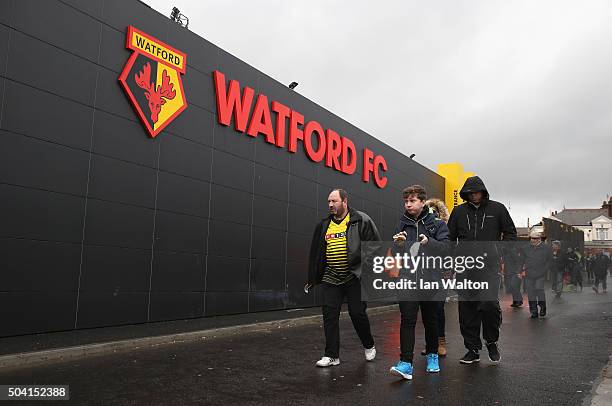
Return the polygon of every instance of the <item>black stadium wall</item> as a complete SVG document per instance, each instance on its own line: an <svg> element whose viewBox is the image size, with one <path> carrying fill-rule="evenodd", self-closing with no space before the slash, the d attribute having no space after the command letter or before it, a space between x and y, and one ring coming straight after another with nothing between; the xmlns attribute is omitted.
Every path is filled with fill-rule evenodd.
<svg viewBox="0 0 612 406"><path fill-rule="evenodd" d="M350 192L350 206L368 213L388 239L402 209L400 189L415 182L424 185L432 196L444 197L444 180L435 173L221 49L176 24L139 1L108 0L68 1L7 0L0 2L0 315L2 336L313 306L318 303L317 293L306 295L302 289L306 280L308 248L315 223L327 215L327 195L333 187L343 187ZM213 72L218 70L241 85L284 105L354 141L358 164L352 176L308 159L301 141L295 154L266 141L264 136L253 137L218 122ZM185 53L187 64L182 78L187 108L153 138L147 132L118 79L133 51L125 47L129 25ZM386 188L362 180L362 151L366 148L386 159ZM363 100L365 111L373 101Z"/></svg>

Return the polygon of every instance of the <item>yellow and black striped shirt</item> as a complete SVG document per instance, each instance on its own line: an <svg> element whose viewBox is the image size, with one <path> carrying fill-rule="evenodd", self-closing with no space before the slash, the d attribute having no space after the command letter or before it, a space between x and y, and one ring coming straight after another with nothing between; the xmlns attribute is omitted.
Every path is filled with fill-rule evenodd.
<svg viewBox="0 0 612 406"><path fill-rule="evenodd" d="M323 282L339 285L349 281L355 277L348 269L347 240L347 230L350 217L348 212L344 219L337 223L335 219L331 220L325 235L326 245L326 256L327 266L323 278Z"/></svg>

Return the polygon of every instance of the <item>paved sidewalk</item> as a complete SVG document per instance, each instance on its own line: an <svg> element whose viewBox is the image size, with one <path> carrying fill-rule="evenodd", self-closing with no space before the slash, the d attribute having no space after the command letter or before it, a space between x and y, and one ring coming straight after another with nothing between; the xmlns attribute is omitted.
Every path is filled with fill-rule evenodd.
<svg viewBox="0 0 612 406"><path fill-rule="evenodd" d="M12 354L94 344L117 341L206 330L288 319L294 319L321 314L320 308L313 307L311 308L284 310L193 319L129 325L84 329L58 332L6 337L0 337L0 355Z"/></svg>
<svg viewBox="0 0 612 406"><path fill-rule="evenodd" d="M92 356L112 354L144 348L191 342L278 328L289 328L322 322L319 308L309 308L221 317L173 322L159 323L152 325L137 325L44 334L33 336L13 337L5 338L11 344L4 347L6 354L0 356L0 369L28 367L45 363L80 359ZM368 309L370 315L399 310L396 304L381 304ZM347 309L341 312L342 319L348 317ZM6 349L11 349L17 352L9 353ZM179 327L183 327L182 331L177 331Z"/></svg>
<svg viewBox="0 0 612 406"><path fill-rule="evenodd" d="M403 405L407 404L428 405L578 405L596 402L595 390L601 383L601 372L611 355L612 319L612 294L598 295L586 290L582 293L565 294L560 301L550 301L548 318L530 321L527 309L512 310L507 301L503 303L504 319L500 344L503 359L501 365L493 365L486 358L486 350L479 365L462 365L457 362L464 352L458 327L456 303L446 304L449 356L441 361L441 374L426 374L424 357L416 356L414 380L402 381L388 374L388 369L397 359L399 351L399 312L383 312L370 316L379 356L372 363L365 362L362 348L349 320L343 319L341 323L342 346L340 366L327 369L317 369L313 364L323 353L323 333L319 323L267 328L198 341L180 343L9 370L0 370L0 384L69 384L72 404L262 404ZM423 332L420 323L417 329L417 352L423 343Z"/></svg>

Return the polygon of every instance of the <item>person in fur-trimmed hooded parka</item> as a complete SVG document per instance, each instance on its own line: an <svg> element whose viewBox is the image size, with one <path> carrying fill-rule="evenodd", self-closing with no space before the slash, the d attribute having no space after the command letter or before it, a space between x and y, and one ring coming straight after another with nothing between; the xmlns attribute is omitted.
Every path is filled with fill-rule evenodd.
<svg viewBox="0 0 612 406"><path fill-rule="evenodd" d="M435 198L430 198L425 203L427 207L429 207L430 211L433 211L434 215L447 223L450 215L448 210L445 204L442 200Z"/></svg>
<svg viewBox="0 0 612 406"><path fill-rule="evenodd" d="M443 357L447 355L445 335L445 313L444 309L445 301L438 302L437 311L438 341L438 355ZM449 212L445 204L442 200L435 198L430 198L425 202L425 206L428 207L429 211L435 215L435 217L440 219L447 223L449 218ZM421 354L426 356L426 350L422 350ZM443 274L443 278L451 276Z"/></svg>

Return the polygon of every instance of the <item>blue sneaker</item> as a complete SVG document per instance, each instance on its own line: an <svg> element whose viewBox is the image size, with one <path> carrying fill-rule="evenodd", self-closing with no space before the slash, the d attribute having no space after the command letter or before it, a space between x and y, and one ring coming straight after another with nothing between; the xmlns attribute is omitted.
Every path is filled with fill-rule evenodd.
<svg viewBox="0 0 612 406"><path fill-rule="evenodd" d="M405 379L410 380L412 379L413 367L411 363L402 361L400 360L398 363L390 368L390 373L400 376Z"/></svg>
<svg viewBox="0 0 612 406"><path fill-rule="evenodd" d="M438 354L432 353L428 354L427 355L427 366L426 371L432 373L438 372L440 371L438 359Z"/></svg>

